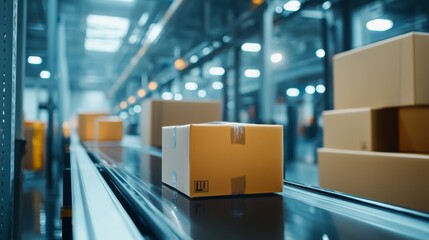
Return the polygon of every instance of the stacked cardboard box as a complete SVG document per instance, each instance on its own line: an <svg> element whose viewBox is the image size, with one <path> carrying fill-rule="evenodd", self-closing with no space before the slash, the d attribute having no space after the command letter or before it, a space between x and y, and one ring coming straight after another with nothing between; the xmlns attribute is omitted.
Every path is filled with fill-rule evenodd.
<svg viewBox="0 0 429 240"><path fill-rule="evenodd" d="M119 117L109 116L108 113L100 112L102 113L80 113L78 116L78 130L79 136L81 141L121 141L123 136L124 129L123 122Z"/></svg>
<svg viewBox="0 0 429 240"><path fill-rule="evenodd" d="M429 212L429 154L429 69L426 65L429 61L429 34L410 33L334 56L334 98L335 110L324 112L324 148L318 150L320 179L321 187L417 210Z"/></svg>
<svg viewBox="0 0 429 240"><path fill-rule="evenodd" d="M37 171L43 170L44 166L45 158L45 143L46 125L44 122L36 121L24 121L24 135L26 142L25 148L25 152L23 158L23 168L28 170Z"/></svg>

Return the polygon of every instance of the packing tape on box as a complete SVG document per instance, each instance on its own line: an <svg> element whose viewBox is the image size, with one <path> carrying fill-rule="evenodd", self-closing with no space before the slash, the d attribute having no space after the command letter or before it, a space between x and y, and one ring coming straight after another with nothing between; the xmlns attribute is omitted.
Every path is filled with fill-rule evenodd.
<svg viewBox="0 0 429 240"><path fill-rule="evenodd" d="M231 143L234 144L245 144L245 128L243 124L237 123L233 123L231 126Z"/></svg>
<svg viewBox="0 0 429 240"><path fill-rule="evenodd" d="M231 178L231 193L234 195L243 194L245 193L246 185L246 176L241 176L239 177Z"/></svg>

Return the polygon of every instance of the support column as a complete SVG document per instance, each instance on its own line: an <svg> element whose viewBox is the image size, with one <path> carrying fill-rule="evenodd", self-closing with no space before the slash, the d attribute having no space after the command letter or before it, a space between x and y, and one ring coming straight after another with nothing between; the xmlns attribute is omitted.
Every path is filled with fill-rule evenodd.
<svg viewBox="0 0 429 240"><path fill-rule="evenodd" d="M260 82L259 105L259 120L263 123L270 123L272 120L273 106L274 106L276 94L275 93L275 85L272 78L272 67L270 59L272 52L271 45L272 47L273 29L274 5L270 1L266 1L268 5L262 15L262 49L261 53L262 59L262 64Z"/></svg>

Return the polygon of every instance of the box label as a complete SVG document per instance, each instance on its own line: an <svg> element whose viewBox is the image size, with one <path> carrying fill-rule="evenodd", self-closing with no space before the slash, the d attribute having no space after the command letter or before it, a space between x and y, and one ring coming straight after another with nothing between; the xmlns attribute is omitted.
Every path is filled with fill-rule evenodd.
<svg viewBox="0 0 429 240"><path fill-rule="evenodd" d="M202 180L200 181L194 181L194 192L198 193L199 192L208 192L209 190L209 181L207 180Z"/></svg>

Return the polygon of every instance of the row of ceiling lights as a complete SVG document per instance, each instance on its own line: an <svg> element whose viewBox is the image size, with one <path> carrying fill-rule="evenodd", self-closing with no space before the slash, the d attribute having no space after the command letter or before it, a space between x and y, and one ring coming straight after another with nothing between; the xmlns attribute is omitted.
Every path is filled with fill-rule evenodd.
<svg viewBox="0 0 429 240"><path fill-rule="evenodd" d="M305 87L305 93L311 95L315 94L316 92L322 94L326 91L326 89L324 85L320 84L316 86L316 87L312 85L309 85ZM300 90L297 88L288 88L285 93L289 97L296 97L300 95Z"/></svg>

